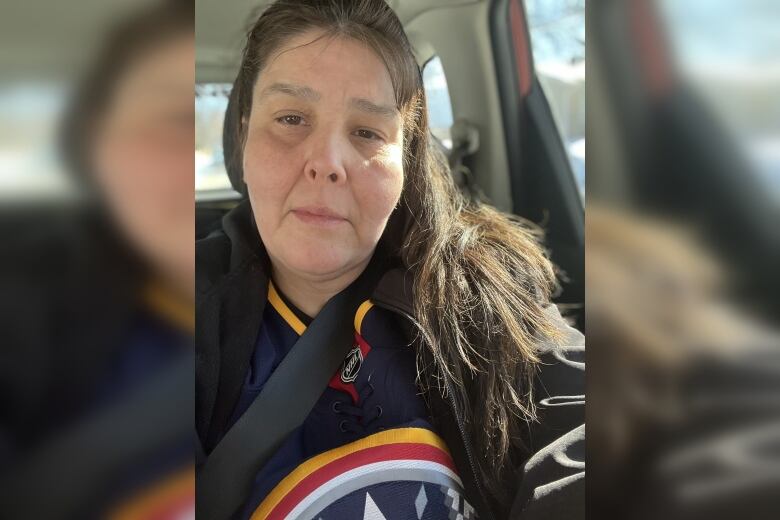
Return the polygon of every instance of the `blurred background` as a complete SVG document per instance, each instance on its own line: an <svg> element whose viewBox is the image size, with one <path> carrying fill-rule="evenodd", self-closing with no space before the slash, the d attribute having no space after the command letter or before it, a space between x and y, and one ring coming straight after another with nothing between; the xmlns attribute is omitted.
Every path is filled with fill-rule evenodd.
<svg viewBox="0 0 780 520"><path fill-rule="evenodd" d="M587 91L586 318L588 334L588 511L595 518L776 518L780 483L780 275L780 215L778 146L780 134L780 3L769 1L675 0L602 0L587 3Z"/></svg>
<svg viewBox="0 0 780 520"><path fill-rule="evenodd" d="M81 0L64 3L35 0L29 2L3 1L0 19L0 264L0 455L0 507L3 518L65 518L181 519L194 517L193 426L194 234L192 156L194 140L194 9L191 3L171 1Z"/></svg>

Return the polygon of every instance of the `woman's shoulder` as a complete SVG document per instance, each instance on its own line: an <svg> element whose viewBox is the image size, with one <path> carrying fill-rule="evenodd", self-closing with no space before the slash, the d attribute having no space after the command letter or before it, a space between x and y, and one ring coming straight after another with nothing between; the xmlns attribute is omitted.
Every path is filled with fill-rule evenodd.
<svg viewBox="0 0 780 520"><path fill-rule="evenodd" d="M534 443L537 448L545 445L559 434L571 430L584 422L585 384L585 339L583 334L567 322L555 304L546 307L545 312L556 327L557 338L540 341L538 351L540 360L536 383L536 402L540 416L540 423L545 426L540 431L546 431L547 435L540 435Z"/></svg>
<svg viewBox="0 0 780 520"><path fill-rule="evenodd" d="M196 241L195 249L196 257L196 290L199 295L203 295L211 291L230 271L230 256L231 246L230 241L226 234L220 229L201 239Z"/></svg>
<svg viewBox="0 0 780 520"><path fill-rule="evenodd" d="M551 304L544 309L548 319L553 323L558 334L556 338L541 340L538 347L540 361L534 389L538 420L531 424L528 434L529 449L519 470L517 488L510 517L528 519L556 517L565 518L583 518L585 470L585 339L583 334L567 322L556 305Z"/></svg>
<svg viewBox="0 0 780 520"><path fill-rule="evenodd" d="M267 259L260 237L254 224L251 208L248 201L243 201L223 217L220 226L205 237L196 241L196 290L201 297L211 292L218 286L228 283L233 280L240 284L239 278L242 272L250 273L254 270L264 270Z"/></svg>

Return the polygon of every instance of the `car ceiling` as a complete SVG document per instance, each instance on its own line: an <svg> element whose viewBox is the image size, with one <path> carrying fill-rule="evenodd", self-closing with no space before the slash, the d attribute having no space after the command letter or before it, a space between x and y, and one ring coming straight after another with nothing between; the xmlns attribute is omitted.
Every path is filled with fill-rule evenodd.
<svg viewBox="0 0 780 520"><path fill-rule="evenodd" d="M71 78L76 77L79 68L90 63L106 34L114 25L156 0L73 0L66 2L52 2L48 0L4 0L0 16L0 77L4 80L18 75L23 78L29 74L33 77L58 77Z"/></svg>

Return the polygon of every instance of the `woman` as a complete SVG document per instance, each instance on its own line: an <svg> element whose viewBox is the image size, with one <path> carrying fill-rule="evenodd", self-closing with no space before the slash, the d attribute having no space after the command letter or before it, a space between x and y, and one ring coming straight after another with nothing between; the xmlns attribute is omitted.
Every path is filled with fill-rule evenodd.
<svg viewBox="0 0 780 520"><path fill-rule="evenodd" d="M264 387L333 300L379 271L381 275L361 305L352 308L355 344L300 425L254 466L247 482L231 477L230 484L198 477L198 494L206 487L247 487L236 513L239 518L305 517L310 518L505 518L511 508L526 515L581 510L583 462L561 467L540 450L582 450L582 364L565 358L580 350L581 334L567 327L550 301L554 272L531 231L486 205L467 204L456 189L444 162L431 146L421 74L399 20L383 0L279 0L267 8L251 28L225 123L226 164L233 184L249 197L223 219L223 230L197 243L197 366L196 419L206 467L263 396ZM517 471L527 462L521 481Z"/></svg>

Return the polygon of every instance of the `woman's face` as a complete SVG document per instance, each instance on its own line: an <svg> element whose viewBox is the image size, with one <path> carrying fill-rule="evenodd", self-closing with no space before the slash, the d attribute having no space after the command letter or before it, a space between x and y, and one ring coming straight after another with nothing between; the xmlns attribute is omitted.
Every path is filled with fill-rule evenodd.
<svg viewBox="0 0 780 520"><path fill-rule="evenodd" d="M261 237L275 268L309 279L329 279L362 268L367 264L402 191L403 181L402 153L403 139L402 117L395 107L395 98L389 73L381 60L367 46L347 38L319 38L321 31L310 31L292 39L271 57L254 87L252 109L248 124L243 164L245 180Z"/></svg>

